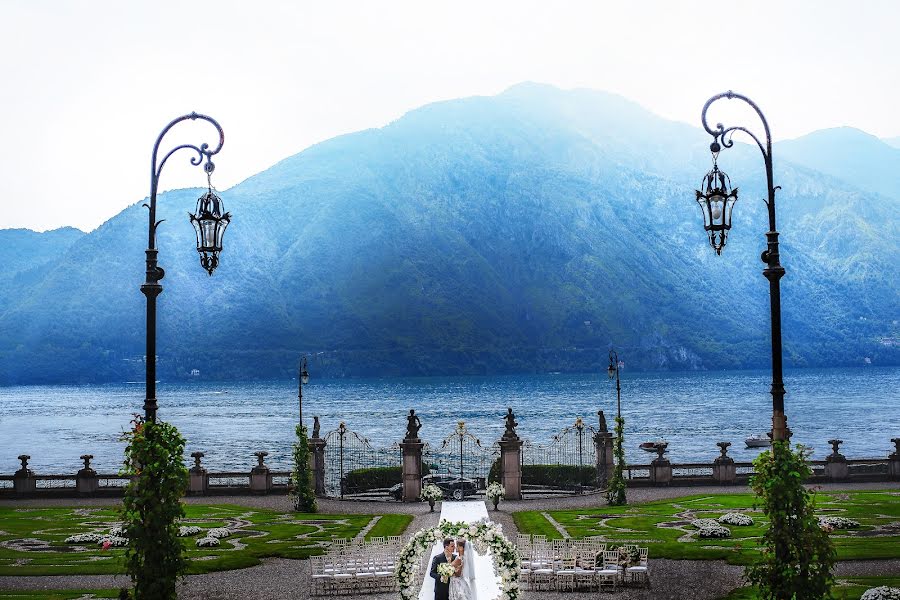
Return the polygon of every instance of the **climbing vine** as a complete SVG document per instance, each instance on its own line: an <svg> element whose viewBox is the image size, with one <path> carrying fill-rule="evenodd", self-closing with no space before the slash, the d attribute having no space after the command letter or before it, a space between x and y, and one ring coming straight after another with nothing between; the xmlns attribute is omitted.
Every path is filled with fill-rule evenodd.
<svg viewBox="0 0 900 600"><path fill-rule="evenodd" d="M133 477L126 488L122 508L123 527L128 543L125 555L126 569L134 584L133 597L137 600L175 600L177 578L185 572L187 564L178 535L178 520L185 516L181 499L187 486L188 474L183 458L185 441L174 425L160 421L146 421L136 415L131 431L124 433L123 439L126 443L124 473Z"/></svg>
<svg viewBox="0 0 900 600"><path fill-rule="evenodd" d="M294 465L291 477L293 506L295 511L313 513L317 511L317 505L312 484L312 474L310 466L310 452L306 427L299 423L296 427L297 440L293 445L293 455Z"/></svg>
<svg viewBox="0 0 900 600"><path fill-rule="evenodd" d="M623 505L627 503L626 494L626 484L624 476L625 459L623 443L624 443L624 418L618 415L615 419L615 443L614 450L615 464L612 477L609 482L607 490L607 501L609 505Z"/></svg>
<svg viewBox="0 0 900 600"><path fill-rule="evenodd" d="M769 521L769 525L760 541L762 556L758 562L747 569L747 580L758 587L759 597L764 600L817 600L831 597L831 587L834 581L832 573L836 557L836 552L827 532L821 527L815 514L815 495L803 485L803 481L811 476L812 472L807 461L810 450L799 445L794 453L786 441L775 441L771 450L763 452L754 462L756 473L750 483Z"/></svg>

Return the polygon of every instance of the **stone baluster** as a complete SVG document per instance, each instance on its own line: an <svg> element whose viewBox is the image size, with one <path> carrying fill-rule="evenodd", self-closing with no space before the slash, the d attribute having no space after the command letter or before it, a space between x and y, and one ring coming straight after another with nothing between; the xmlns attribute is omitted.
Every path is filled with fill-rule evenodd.
<svg viewBox="0 0 900 600"><path fill-rule="evenodd" d="M15 472L13 481L14 491L17 495L27 495L36 492L36 481L34 477L34 473L28 468L28 461L31 457L25 453L17 457L21 462L21 468Z"/></svg>
<svg viewBox="0 0 900 600"><path fill-rule="evenodd" d="M505 491L505 500L522 500L522 450L523 442L516 433L517 422L511 408L508 408L508 412L505 418L506 422L506 429L499 443L500 451L500 459L501 483Z"/></svg>
<svg viewBox="0 0 900 600"><path fill-rule="evenodd" d="M88 495L96 493L99 489L99 480L95 471L90 466L90 462L94 457L89 454L80 455L80 459L84 461L84 467L77 472L76 479L76 491L80 494Z"/></svg>
<svg viewBox="0 0 900 600"><path fill-rule="evenodd" d="M258 494L268 494L272 487L272 477L269 469L264 463L264 459L269 453L265 451L258 451L253 454L257 457L258 464L252 468L250 476L250 487L251 493Z"/></svg>
<svg viewBox="0 0 900 600"><path fill-rule="evenodd" d="M191 453L191 456L194 460L194 464L189 471L189 494L204 495L208 492L208 479L207 470L201 464L201 459L205 456L205 452L196 451Z"/></svg>
<svg viewBox="0 0 900 600"><path fill-rule="evenodd" d="M652 485L663 486L668 486L672 480L672 467L671 462L663 456L667 449L668 443L657 443L655 449L658 455L651 463L650 472L650 481Z"/></svg>
<svg viewBox="0 0 900 600"><path fill-rule="evenodd" d="M732 442L725 441L721 441L716 443L720 450L720 455L714 460L713 469L713 479L720 484L734 484L736 479L736 467L733 459L727 455L727 451Z"/></svg>
<svg viewBox="0 0 900 600"><path fill-rule="evenodd" d="M891 479L900 480L900 437L890 439L895 445L895 451L889 455L889 475Z"/></svg>
<svg viewBox="0 0 900 600"><path fill-rule="evenodd" d="M827 441L831 445L833 450L831 454L826 457L826 463L824 472L826 477L832 480L839 480L846 479L849 475L849 469L846 458L839 452L839 447L843 440L835 439Z"/></svg>

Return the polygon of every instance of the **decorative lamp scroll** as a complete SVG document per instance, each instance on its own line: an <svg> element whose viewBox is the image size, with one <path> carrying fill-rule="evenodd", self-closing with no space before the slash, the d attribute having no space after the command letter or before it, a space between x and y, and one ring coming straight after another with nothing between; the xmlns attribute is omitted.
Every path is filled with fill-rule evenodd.
<svg viewBox="0 0 900 600"><path fill-rule="evenodd" d="M701 208L704 221L704 228L708 235L710 244L719 256L726 243L728 232L731 228L733 207L738 197L738 188L732 189L730 179L727 174L719 169L716 163L718 143L714 142L711 147L713 151L713 169L706 174L701 183L701 189L696 191L696 200Z"/></svg>

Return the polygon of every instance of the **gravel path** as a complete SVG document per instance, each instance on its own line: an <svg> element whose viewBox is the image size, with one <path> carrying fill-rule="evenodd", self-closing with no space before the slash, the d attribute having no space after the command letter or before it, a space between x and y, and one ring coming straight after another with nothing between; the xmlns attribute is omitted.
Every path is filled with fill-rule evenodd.
<svg viewBox="0 0 900 600"><path fill-rule="evenodd" d="M308 598L308 562L284 559L265 559L261 565L245 569L188 576L180 587L179 597L185 600L268 600L276 598ZM710 600L722 597L741 584L742 568L719 561L677 561L658 559L652 562L653 587L649 589L623 589L611 597L624 599L677 598L681 600ZM425 503L405 504L394 502L344 502L337 500L319 499L319 511L324 513L373 514L405 513L415 516L407 532L438 525L440 503L432 514ZM127 576L91 576L0 577L0 590L23 589L39 590L89 588L114 588L129 585ZM554 510L605 505L603 495L595 495L501 502L498 512L487 506L490 518L501 525L507 537L514 537L518 531L510 513L521 510ZM739 493L748 491L744 486L636 488L628 490L629 504L699 494ZM255 508L289 511L291 507L288 496L215 496L186 498L185 502L203 504L233 504ZM844 561L837 564L836 575L900 575L900 560L875 560L871 561ZM117 505L121 500L97 498L60 498L56 499L2 500L0 506L30 507L47 506L88 506ZM851 484L824 484L815 486L827 491L848 490L900 489L900 481ZM572 596L572 593L524 592L525 599L553 599ZM350 600L395 600L397 593L387 594L368 594L357 597L344 596ZM575 599L588 594L575 594Z"/></svg>

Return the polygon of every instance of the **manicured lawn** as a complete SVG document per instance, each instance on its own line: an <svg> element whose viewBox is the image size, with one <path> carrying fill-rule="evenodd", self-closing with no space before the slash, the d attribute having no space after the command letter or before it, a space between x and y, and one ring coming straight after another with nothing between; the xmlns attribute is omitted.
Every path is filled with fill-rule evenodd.
<svg viewBox="0 0 900 600"><path fill-rule="evenodd" d="M551 511L547 513L573 538L597 535L612 543L632 543L649 546L651 557L678 559L723 559L733 564L749 564L756 557L758 540L768 523L761 512L754 509L755 496L751 494L731 494L727 495L701 495L620 507L603 507L565 511ZM821 492L817 496L817 509L820 515L844 516L860 522L861 528L853 530L836 530L832 534L840 560L857 559L900 558L900 494L896 491ZM743 512L755 519L752 526L728 526L733 537L726 539L698 539L690 521L699 518L717 518L727 512ZM513 517L521 533L540 534L552 539L563 537L539 510L514 513ZM891 528L878 530L894 524Z"/></svg>
<svg viewBox="0 0 900 600"><path fill-rule="evenodd" d="M119 590L82 590L50 591L46 590L40 591L4 591L0 590L0 600L76 600L84 598L118 598Z"/></svg>
<svg viewBox="0 0 900 600"><path fill-rule="evenodd" d="M867 589L882 586L900 588L900 577L849 577L838 579L832 590L835 600L858 600ZM755 588L745 587L737 589L721 600L759 600Z"/></svg>
<svg viewBox="0 0 900 600"><path fill-rule="evenodd" d="M333 538L353 538L372 522L374 515L331 515L282 512L228 505L193 505L185 505L186 514L185 525L194 525L204 529L228 527L233 533L214 548L197 548L195 542L202 534L183 539L190 565L190 574L254 566L263 557L304 558L323 552L323 546ZM105 533L119 522L115 508L5 508L0 508L0 575L110 574L123 572L124 549L102 549L96 544L67 544L63 541L70 535L89 532ZM403 533L413 518L408 515L383 515L366 537L397 535Z"/></svg>

